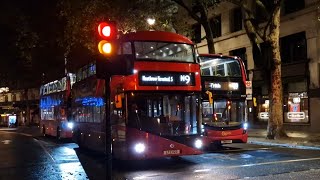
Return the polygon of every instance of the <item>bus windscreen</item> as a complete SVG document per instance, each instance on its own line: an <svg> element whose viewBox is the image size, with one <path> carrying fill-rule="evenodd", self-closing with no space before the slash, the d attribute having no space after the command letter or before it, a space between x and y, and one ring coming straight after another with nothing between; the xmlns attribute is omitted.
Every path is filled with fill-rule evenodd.
<svg viewBox="0 0 320 180"><path fill-rule="evenodd" d="M184 135L197 134L197 126L198 126L196 117L197 113L196 104L196 95L180 94L160 94L153 93L151 96L145 93L136 93L128 97L128 108L129 112L128 117L128 126L138 128L151 133L163 135L175 136L180 135Z"/></svg>
<svg viewBox="0 0 320 180"><path fill-rule="evenodd" d="M230 58L224 58L205 56L201 56L200 58L201 72L202 76L209 76L228 77L241 77L241 67L239 63L236 59Z"/></svg>

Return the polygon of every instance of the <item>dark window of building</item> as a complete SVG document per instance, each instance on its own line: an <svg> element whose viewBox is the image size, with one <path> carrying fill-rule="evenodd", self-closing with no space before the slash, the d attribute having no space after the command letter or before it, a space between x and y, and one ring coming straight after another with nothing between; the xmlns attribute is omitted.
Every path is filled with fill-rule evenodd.
<svg viewBox="0 0 320 180"><path fill-rule="evenodd" d="M242 30L242 15L241 8L236 8L231 11L230 22L230 32L234 32Z"/></svg>
<svg viewBox="0 0 320 180"><path fill-rule="evenodd" d="M298 33L283 37L280 39L281 55L281 61L284 63L288 63L300 61L303 61L307 59L307 47L306 36L305 32L302 32Z"/></svg>
<svg viewBox="0 0 320 180"><path fill-rule="evenodd" d="M221 15L217 16L216 16L211 19L210 20L210 25L212 32L214 38L220 37L221 35Z"/></svg>
<svg viewBox="0 0 320 180"><path fill-rule="evenodd" d="M284 0L283 8L284 14L287 14L295 12L300 10L304 8L305 7L305 3L304 0Z"/></svg>
<svg viewBox="0 0 320 180"><path fill-rule="evenodd" d="M261 59L262 67L267 66L271 65L270 64L271 59L272 61L272 49L270 44L264 42L260 44L261 52Z"/></svg>
<svg viewBox="0 0 320 180"><path fill-rule="evenodd" d="M195 43L200 43L201 41L201 24L194 24L192 27L192 41Z"/></svg>
<svg viewBox="0 0 320 180"><path fill-rule="evenodd" d="M245 66L246 72L247 70L246 74L248 75L249 71L248 73L247 61L246 48L238 48L240 49L236 49L229 52L230 55L232 56L236 56L240 57L243 62Z"/></svg>

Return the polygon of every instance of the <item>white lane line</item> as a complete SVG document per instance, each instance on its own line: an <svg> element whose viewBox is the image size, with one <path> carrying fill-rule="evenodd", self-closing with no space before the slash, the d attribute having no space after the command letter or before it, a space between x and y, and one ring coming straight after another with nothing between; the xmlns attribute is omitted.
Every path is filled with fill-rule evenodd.
<svg viewBox="0 0 320 180"><path fill-rule="evenodd" d="M229 168L227 169L246 167L257 166L273 164L288 163L306 161L313 161L320 160L320 156L315 158L298 159L279 161L265 162L261 163L249 164L242 165L226 166L217 166L213 168L209 169L198 169L193 171L193 173L200 173L213 172L217 170L218 169L224 169ZM160 173L156 173L158 174L147 174L133 177L134 180L139 180L151 178L156 176L161 177L162 174ZM173 172L171 173L163 173L163 175L166 174L166 175L170 174L171 175L183 173L184 172Z"/></svg>
<svg viewBox="0 0 320 180"><path fill-rule="evenodd" d="M53 157L42 144L39 140L35 139L34 139L41 147L45 152L51 159L55 164L55 161Z"/></svg>
<svg viewBox="0 0 320 180"><path fill-rule="evenodd" d="M313 158L297 159L290 160L278 161L266 162L253 164L249 164L236 166L234 167L247 167L261 165L267 165L272 164L287 163L298 162L307 161L311 161L320 160L320 157L316 157L318 158ZM231 165L230 167L232 167Z"/></svg>
<svg viewBox="0 0 320 180"><path fill-rule="evenodd" d="M206 172L215 170L219 169L230 168L249 167L254 166L258 166L265 165L287 163L299 162L306 161L313 161L320 160L320 157L317 157L315 158L296 159L290 160L278 161L266 162L250 164L239 165L229 166L218 166L213 168L215 169L202 169L194 170L195 173L200 172Z"/></svg>

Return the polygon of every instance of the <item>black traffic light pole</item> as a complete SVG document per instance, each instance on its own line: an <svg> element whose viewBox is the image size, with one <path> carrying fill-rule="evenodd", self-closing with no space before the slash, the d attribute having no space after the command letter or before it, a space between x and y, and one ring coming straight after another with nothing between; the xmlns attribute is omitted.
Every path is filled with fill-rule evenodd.
<svg viewBox="0 0 320 180"><path fill-rule="evenodd" d="M106 179L108 180L112 180L112 148L111 125L111 111L110 86L111 77L108 74L105 78L105 102L106 106L105 121L106 121L105 126L106 133L105 134L105 143L106 167Z"/></svg>

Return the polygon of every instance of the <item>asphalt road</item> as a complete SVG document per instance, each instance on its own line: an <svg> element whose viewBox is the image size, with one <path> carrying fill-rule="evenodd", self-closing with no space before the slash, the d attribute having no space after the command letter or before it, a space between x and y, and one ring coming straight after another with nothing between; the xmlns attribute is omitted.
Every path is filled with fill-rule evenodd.
<svg viewBox="0 0 320 180"><path fill-rule="evenodd" d="M304 150L285 148L260 146L249 144L236 145L231 145L223 150L215 151L200 155L194 156L183 157L177 160L167 159L143 161L120 163L117 165L118 173L123 174L128 179L181 179L185 180L190 179L218 179L216 180L225 179L301 179L305 178L310 179L320 179L320 151L314 150Z"/></svg>
<svg viewBox="0 0 320 180"><path fill-rule="evenodd" d="M76 144L70 143L58 143L53 140L43 140L43 138L37 139L34 138L25 134L20 134L13 132L0 131L0 180L4 179L13 180L48 180L71 179L88 179L88 178L74 150Z"/></svg>
<svg viewBox="0 0 320 180"><path fill-rule="evenodd" d="M216 150L200 155L183 157L176 159L166 158L153 160L137 161L113 161L113 177L116 179L150 179L154 180L159 179L169 180L173 179L177 180L200 179L218 180L231 179L320 179L320 150L286 148L248 144L234 144L225 147L223 150ZM43 137L35 139L29 136L8 132L0 131L0 180L5 179L74 179L98 179L96 180L105 179L105 166L103 156L85 151L80 151L74 143L62 142L57 141L51 138Z"/></svg>

